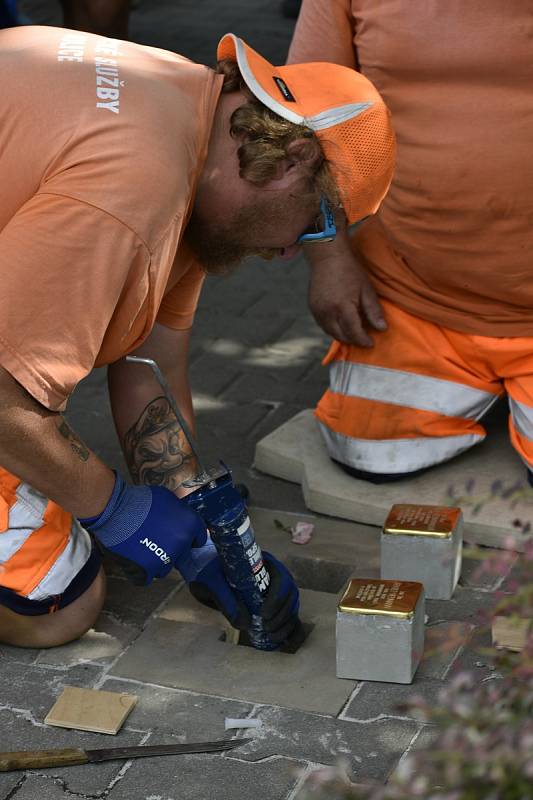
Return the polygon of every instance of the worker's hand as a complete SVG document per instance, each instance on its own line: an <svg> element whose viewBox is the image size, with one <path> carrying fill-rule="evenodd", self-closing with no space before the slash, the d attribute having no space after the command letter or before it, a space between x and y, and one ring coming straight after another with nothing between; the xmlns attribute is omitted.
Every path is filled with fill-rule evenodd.
<svg viewBox="0 0 533 800"><path fill-rule="evenodd" d="M127 574L135 583L142 585L150 583L153 578L162 578L168 573L181 557L185 557L193 547L200 547L206 542L207 536L205 524L198 514L166 488L155 486L128 486L117 473L114 489L106 507L99 516L79 520L82 526L91 532L103 546L120 560Z"/></svg>
<svg viewBox="0 0 533 800"><path fill-rule="evenodd" d="M205 545L201 548L191 550L189 555L182 557L176 564L177 568L187 583L191 594L202 604L220 611L228 620L233 627L244 631L250 626L251 618L249 613L243 603L239 601L229 584L224 573L221 560L212 542L209 538Z"/></svg>
<svg viewBox="0 0 533 800"><path fill-rule="evenodd" d="M339 341L370 348L374 343L368 332L368 328L384 331L387 327L380 302L368 276L363 268L358 262L349 244L348 238L341 235L335 242L322 244L318 243L306 246L306 253L311 263L311 272L308 296L309 307L320 327L328 334Z"/></svg>
<svg viewBox="0 0 533 800"><path fill-rule="evenodd" d="M268 632L273 642L280 644L290 638L298 623L299 599L299 591L294 579L288 569L270 553L263 551L263 559L270 576L269 588L265 594L261 611L264 629Z"/></svg>

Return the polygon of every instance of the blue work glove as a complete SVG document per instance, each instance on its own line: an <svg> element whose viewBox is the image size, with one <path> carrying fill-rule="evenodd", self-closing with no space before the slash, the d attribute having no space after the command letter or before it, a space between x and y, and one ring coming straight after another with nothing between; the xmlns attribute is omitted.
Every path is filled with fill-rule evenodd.
<svg viewBox="0 0 533 800"><path fill-rule="evenodd" d="M92 533L103 546L118 558L129 578L138 585L146 585L156 578L161 578L168 574L179 558L187 555L193 547L202 547L207 538L206 526L200 516L184 501L179 499L168 489L157 486L130 486L116 473L115 487L106 506L99 516L79 520L82 526Z"/></svg>
<svg viewBox="0 0 533 800"><path fill-rule="evenodd" d="M299 591L294 579L288 569L270 553L263 551L263 559L270 576L270 583L267 592L263 595L264 599L261 611L264 629L269 633L273 642L280 644L289 639L299 625L298 613L299 609Z"/></svg>
<svg viewBox="0 0 533 800"><path fill-rule="evenodd" d="M247 609L232 590L225 577L221 561L211 541L199 550L193 550L185 565L183 559L177 563L177 567L188 583L191 593L198 601L211 608L218 608L235 628L244 631L250 627L251 617ZM269 553L263 551L263 559L270 575L270 582L268 590L263 596L261 615L265 629L276 644L280 644L290 638L298 626L299 594L298 589L290 573L284 565Z"/></svg>
<svg viewBox="0 0 533 800"><path fill-rule="evenodd" d="M251 618L246 608L234 593L225 576L220 558L212 541L209 538L203 547L194 549L177 560L176 567L187 583L191 594L202 604L220 611L228 620L233 627L244 631L250 626Z"/></svg>

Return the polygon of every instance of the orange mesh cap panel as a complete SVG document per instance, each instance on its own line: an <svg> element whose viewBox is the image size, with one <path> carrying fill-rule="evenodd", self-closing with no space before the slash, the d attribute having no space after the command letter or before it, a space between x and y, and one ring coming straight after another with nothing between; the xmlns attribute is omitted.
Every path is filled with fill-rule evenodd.
<svg viewBox="0 0 533 800"><path fill-rule="evenodd" d="M349 224L355 222L377 210L389 187L393 175L395 155L395 139L388 110L376 89L364 76L354 70L333 63L306 63L275 67L233 34L226 34L219 43L217 55L219 60L229 59L237 62L244 81L258 100L285 119L309 128L316 133L336 181Z"/></svg>

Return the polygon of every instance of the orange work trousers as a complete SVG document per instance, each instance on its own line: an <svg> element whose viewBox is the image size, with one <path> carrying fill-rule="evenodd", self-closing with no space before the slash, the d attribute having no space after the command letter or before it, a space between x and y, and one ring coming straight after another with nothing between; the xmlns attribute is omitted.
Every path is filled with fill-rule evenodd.
<svg viewBox="0 0 533 800"><path fill-rule="evenodd" d="M468 449L485 438L486 432L479 421L498 398L507 394L510 409L509 434L513 446L529 470L533 472L533 337L488 337L463 333L447 329L409 314L387 301L382 301L388 325L386 332L373 332L374 348L363 348L334 341L324 362L330 365L330 386L317 405L316 414L331 457L354 470L381 475L400 476L443 462Z"/></svg>

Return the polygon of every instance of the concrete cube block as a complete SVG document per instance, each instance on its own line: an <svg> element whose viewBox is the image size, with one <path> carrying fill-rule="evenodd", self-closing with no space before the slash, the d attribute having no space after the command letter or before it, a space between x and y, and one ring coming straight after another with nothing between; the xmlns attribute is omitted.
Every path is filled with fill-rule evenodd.
<svg viewBox="0 0 533 800"><path fill-rule="evenodd" d="M451 598L460 576L462 555L462 536L463 522L461 509L439 506L404 504L397 504L392 507L381 532L381 579L420 582L424 585L425 596L429 599L447 600Z"/></svg>
<svg viewBox="0 0 533 800"><path fill-rule="evenodd" d="M424 591L421 583L414 582L361 579L352 579L338 604L336 626L336 649L337 677L342 678L399 683L411 683L423 653L424 643Z"/></svg>

